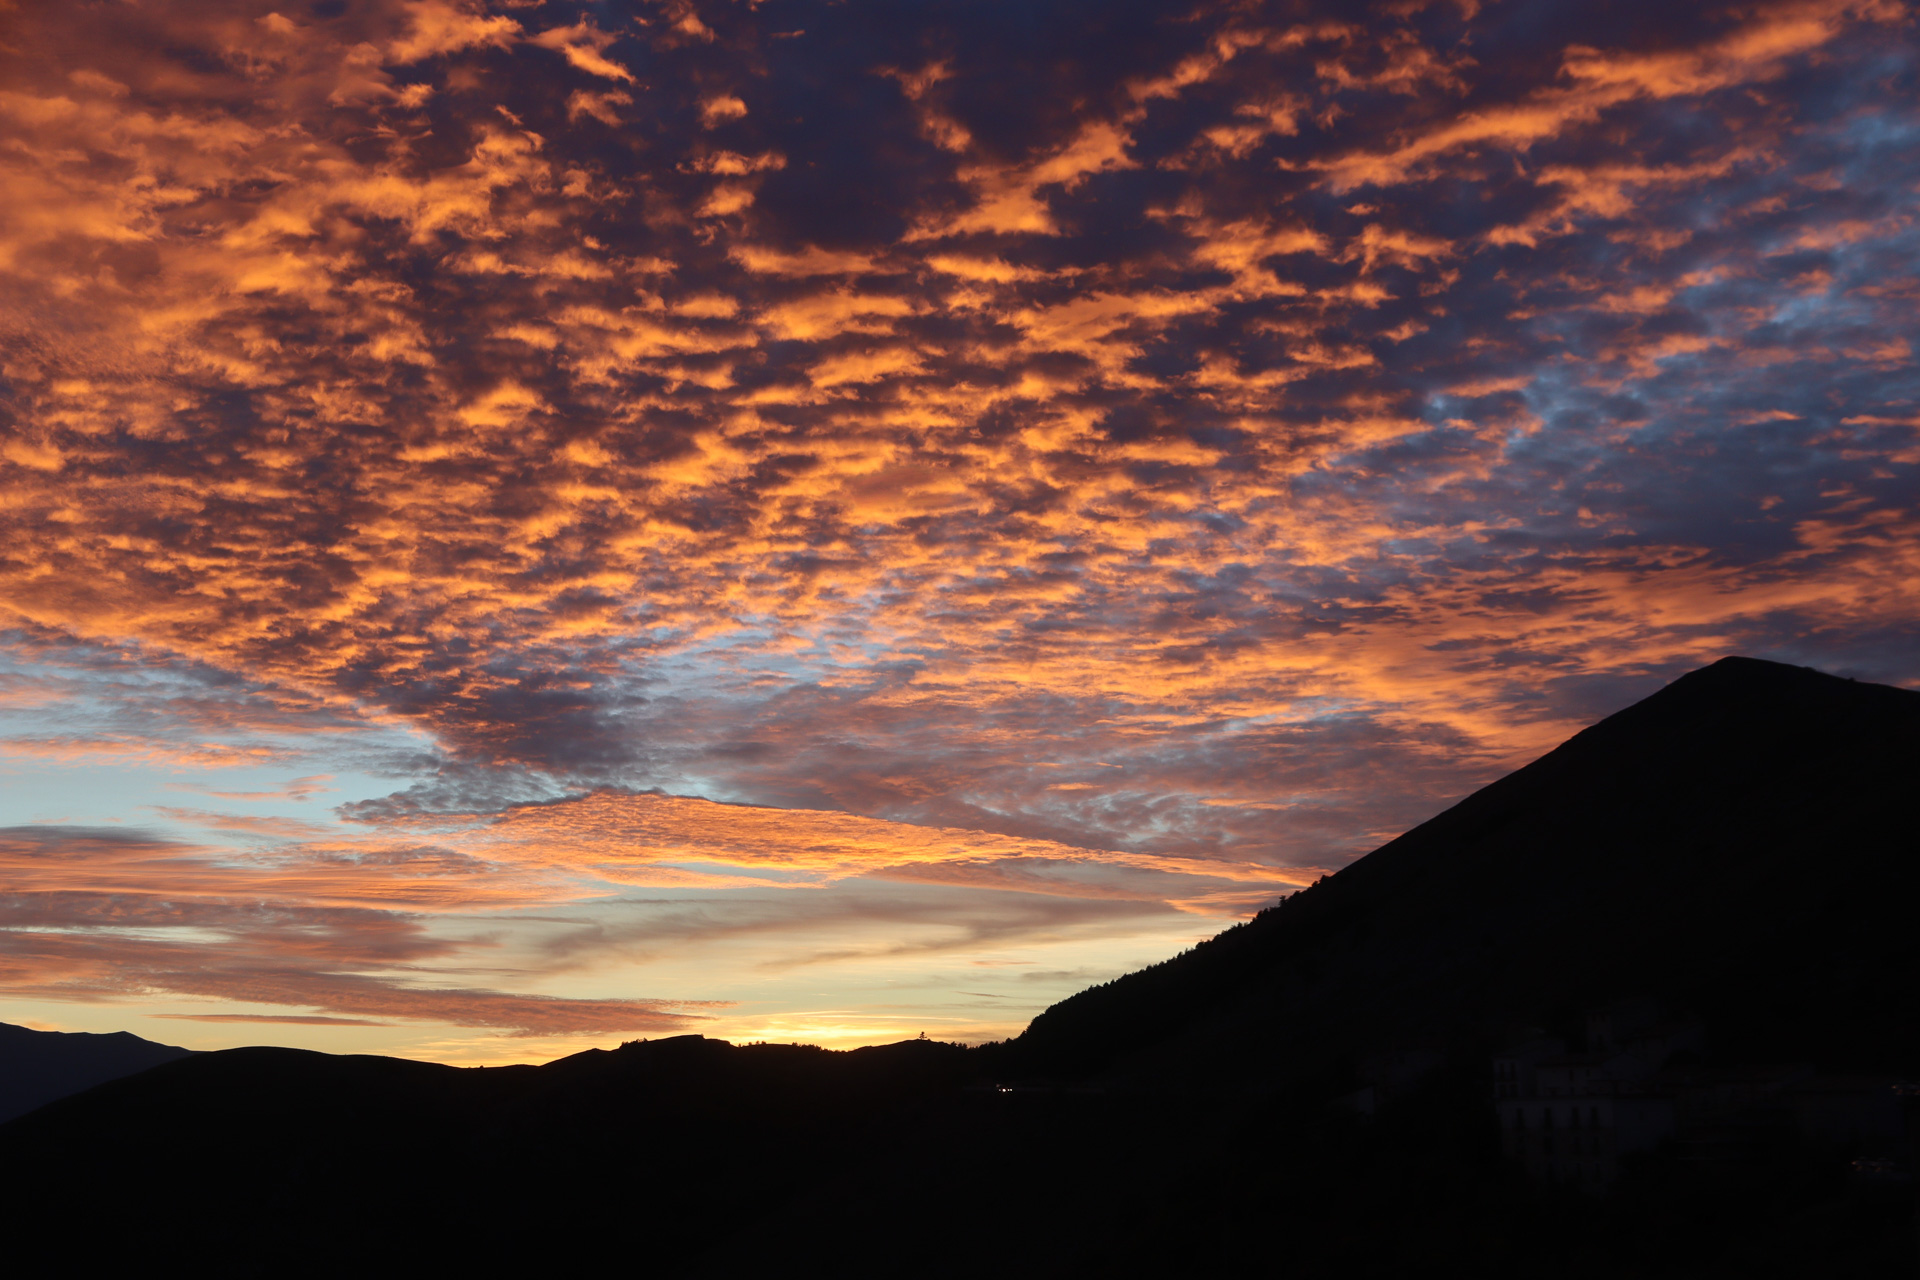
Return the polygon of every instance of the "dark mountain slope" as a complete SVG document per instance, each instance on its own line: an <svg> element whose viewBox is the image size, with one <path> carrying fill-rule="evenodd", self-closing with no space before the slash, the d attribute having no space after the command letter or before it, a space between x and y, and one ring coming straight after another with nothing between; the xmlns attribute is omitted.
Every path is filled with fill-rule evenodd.
<svg viewBox="0 0 1920 1280"><path fill-rule="evenodd" d="M0 1123L22 1115L48 1102L189 1055L191 1051L149 1041L125 1032L103 1034L48 1032L0 1023Z"/></svg>
<svg viewBox="0 0 1920 1280"><path fill-rule="evenodd" d="M1494 1035L1506 1024L1550 1021L1620 996L1651 996L1706 1018L1713 1042L1729 1054L1898 1070L1920 1065L1920 928L1920 694L1751 659L1727 658L1614 715L1305 892L1178 958L1072 997L1039 1016L1008 1052L1008 1069L1043 1075L1214 1073L1238 1068L1297 1075L1328 1071L1353 1052Z"/></svg>

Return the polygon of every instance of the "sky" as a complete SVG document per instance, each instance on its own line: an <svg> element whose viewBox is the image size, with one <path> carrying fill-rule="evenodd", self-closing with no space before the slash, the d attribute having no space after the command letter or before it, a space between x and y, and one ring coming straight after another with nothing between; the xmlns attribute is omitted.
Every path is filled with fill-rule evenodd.
<svg viewBox="0 0 1920 1280"><path fill-rule="evenodd" d="M817 1043L1001 1039L1071 992L1173 954L1342 865L1685 671L1733 652L1920 688L1920 121L1914 11L1901 2L1136 3L1125 0L713 0L581 5L508 0L0 0L0 1020L212 1048L262 1042L470 1063L525 1061L672 1033Z"/></svg>

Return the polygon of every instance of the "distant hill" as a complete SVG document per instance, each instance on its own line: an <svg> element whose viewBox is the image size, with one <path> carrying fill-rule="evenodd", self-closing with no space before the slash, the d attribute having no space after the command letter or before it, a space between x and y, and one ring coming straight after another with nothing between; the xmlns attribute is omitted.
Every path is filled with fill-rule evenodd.
<svg viewBox="0 0 1920 1280"><path fill-rule="evenodd" d="M1355 1053L1425 1044L1481 1045L1517 1024L1563 1022L1613 998L1652 997L1705 1018L1711 1042L1728 1055L1890 1071L1920 1069L1920 694L1765 661L1727 657L1608 718L1306 891L1174 959L1071 997L1041 1014L1009 1048L1007 1069L1037 1076L1164 1078L1196 1072L1301 1075L1334 1071Z"/></svg>
<svg viewBox="0 0 1920 1280"><path fill-rule="evenodd" d="M0 1022L0 1122L10 1120L54 1100L190 1055L191 1051L146 1040L126 1032L102 1033L47 1032Z"/></svg>
<svg viewBox="0 0 1920 1280"><path fill-rule="evenodd" d="M731 1046L692 1035L582 1054L542 1066L478 1069L267 1048L200 1054L56 1102L0 1128L0 1212L14 1257L72 1263L77 1241L133 1262L175 1256L225 1274L333 1274L376 1257L384 1269L614 1266L720 1277L802 1266L848 1274L1112 1276L1254 1269L1345 1280L1469 1268L1488 1277L1882 1276L1913 1267L1911 1163L1861 1182L1842 1150L1810 1147L1763 1116L1747 1116L1735 1163L1665 1150L1647 1155L1603 1202L1546 1194L1501 1157L1487 1054L1522 1026L1575 1034L1583 1011L1624 998L1650 1000L1705 1022L1709 1049L1724 1062L1807 1061L1825 1070L1919 1074L1920 694L1732 658L1684 677L1279 906L1174 959L1062 1001L1011 1042L974 1049L918 1041L840 1054L802 1046ZM1433 1065L1370 1121L1339 1101L1383 1052Z"/></svg>

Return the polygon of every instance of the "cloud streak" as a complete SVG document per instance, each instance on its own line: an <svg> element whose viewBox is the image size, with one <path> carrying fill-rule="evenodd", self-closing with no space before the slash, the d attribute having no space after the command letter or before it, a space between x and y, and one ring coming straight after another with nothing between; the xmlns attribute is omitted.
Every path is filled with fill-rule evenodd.
<svg viewBox="0 0 1920 1280"><path fill-rule="evenodd" d="M342 895L310 877L269 866L234 866L213 852L119 830L32 827L0 829L0 860L7 889L0 897L0 986L15 995L82 1002L148 997L198 997L253 1004L300 1006L365 1017L414 1019L530 1035L680 1030L698 1020L700 1002L568 999L419 984L401 975L461 953L463 944L432 934L415 914L365 905L322 905ZM313 1025L383 1025L372 1021L344 1022L326 1015L192 1014L195 1019L298 1022ZM371 859L362 859L358 879L372 889ZM382 893L346 894L360 904L380 903Z"/></svg>

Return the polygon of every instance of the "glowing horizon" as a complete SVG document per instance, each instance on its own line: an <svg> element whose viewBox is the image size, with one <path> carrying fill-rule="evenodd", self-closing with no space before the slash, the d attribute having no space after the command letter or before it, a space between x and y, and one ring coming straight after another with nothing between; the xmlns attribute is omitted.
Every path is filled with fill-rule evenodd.
<svg viewBox="0 0 1920 1280"><path fill-rule="evenodd" d="M1169 955L1357 856L1679 673L1736 652L1920 686L1920 385L1913 362L1920 161L1911 7L1885 0L1569 12L1520 1L1380 4L1364 22L1314 4L540 3L536 0L0 3L0 639L0 1020L218 1046L259 1040L481 1063L681 1031L845 1045L903 1038L997 1039L1067 993Z"/></svg>

